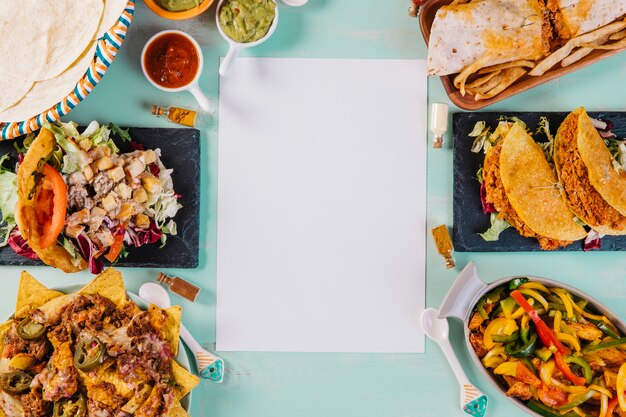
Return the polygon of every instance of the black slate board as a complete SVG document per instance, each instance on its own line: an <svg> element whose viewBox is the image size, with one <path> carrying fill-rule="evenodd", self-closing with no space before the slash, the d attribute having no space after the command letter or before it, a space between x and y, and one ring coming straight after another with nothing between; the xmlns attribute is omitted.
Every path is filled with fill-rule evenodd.
<svg viewBox="0 0 626 417"><path fill-rule="evenodd" d="M536 240L522 237L513 227L502 232L498 241L490 242L484 241L478 234L487 230L490 226L489 215L483 214L480 199L480 186L476 176L478 169L483 165L484 153L471 153L471 147L474 139L468 136L477 121L483 121L495 128L501 115L514 116L524 121L532 132L536 131L540 116L548 117L552 134L554 134L568 113L566 112L477 112L475 113L453 113L453 129L454 143L453 148L454 170L453 231L453 242L456 250L460 252L513 252L542 251ZM619 137L626 137L626 112L589 112L590 116L604 120L611 120L614 124L613 132ZM626 251L626 236L604 236L602 240L602 251ZM578 241L558 251L582 251L584 242ZM547 140L543 135L533 135L537 141Z"/></svg>
<svg viewBox="0 0 626 417"><path fill-rule="evenodd" d="M133 140L148 149L160 148L162 152L161 160L166 167L174 170L172 177L175 191L182 196L179 201L182 206L175 218L178 234L174 236L168 236L167 244L159 250L160 242L138 248L128 247L129 256L116 262L116 266L125 267L180 268L197 268L199 261L199 224L200 202L200 132L195 129L167 128L130 128L129 132ZM9 246L0 248L0 265L18 265L22 266L43 265L41 261L34 261L17 255ZM10 141L0 141L0 156L9 153L17 161L17 153L14 148L14 143L21 144L22 138ZM122 152L132 151L129 145L115 138L116 143Z"/></svg>

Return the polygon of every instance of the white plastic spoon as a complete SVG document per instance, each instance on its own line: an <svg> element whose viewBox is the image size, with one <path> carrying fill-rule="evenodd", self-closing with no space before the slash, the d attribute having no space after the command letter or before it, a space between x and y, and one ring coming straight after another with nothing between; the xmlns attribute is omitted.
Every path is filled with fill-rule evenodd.
<svg viewBox="0 0 626 417"><path fill-rule="evenodd" d="M213 381L218 383L223 381L224 365L223 359L204 349L189 332L181 322L180 329L180 336L188 347L191 349L194 354L199 374L201 378ZM144 300L161 308L167 308L171 306L171 302L168 292L161 286L154 283L144 283L139 290L139 296Z"/></svg>
<svg viewBox="0 0 626 417"><path fill-rule="evenodd" d="M421 325L427 336L439 345L447 359L459 383L461 389L460 398L461 407L466 413L475 417L483 417L486 411L488 402L487 396L471 383L464 372L451 346L449 339L449 328L447 319L438 317L438 311L433 308L428 308L421 313L420 321Z"/></svg>

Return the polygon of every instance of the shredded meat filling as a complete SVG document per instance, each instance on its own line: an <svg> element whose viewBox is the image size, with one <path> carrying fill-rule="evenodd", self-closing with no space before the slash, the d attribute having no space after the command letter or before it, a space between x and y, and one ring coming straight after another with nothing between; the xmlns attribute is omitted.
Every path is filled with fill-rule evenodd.
<svg viewBox="0 0 626 417"><path fill-rule="evenodd" d="M493 204L498 213L499 218L503 219L515 227L522 236L536 238L543 250L553 250L561 246L567 246L573 242L555 240L538 234L531 230L518 216L507 197L500 175L500 155L502 148L502 142L500 142L486 154L483 170L483 180L485 184L487 202Z"/></svg>
<svg viewBox="0 0 626 417"><path fill-rule="evenodd" d="M42 394L40 390L33 389L26 394L22 395L20 399L22 406L24 410L24 417L46 417L52 415L52 403L44 400Z"/></svg>
<svg viewBox="0 0 626 417"><path fill-rule="evenodd" d="M597 226L604 226L619 230L626 229L626 217L621 214L614 208L607 203L589 181L587 169L577 149L577 136L578 118L568 116L559 129L559 145L555 147L554 157L557 165L559 167L560 181L571 206L578 215L588 224L592 227Z"/></svg>

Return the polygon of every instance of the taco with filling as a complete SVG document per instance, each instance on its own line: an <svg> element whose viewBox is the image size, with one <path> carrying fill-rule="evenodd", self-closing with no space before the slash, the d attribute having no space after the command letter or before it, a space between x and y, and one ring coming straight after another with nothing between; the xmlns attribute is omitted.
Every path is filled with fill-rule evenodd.
<svg viewBox="0 0 626 417"><path fill-rule="evenodd" d="M89 264L81 257L74 257L56 240L63 230L65 222L67 201L67 186L62 176L58 171L45 161L57 145L51 130L41 129L40 133L30 147L18 169L18 201L15 209L16 221L21 235L27 242L30 247L44 263L55 266L66 272L76 272L86 269Z"/></svg>
<svg viewBox="0 0 626 417"><path fill-rule="evenodd" d="M559 128L555 138L554 155L555 166L569 206L578 217L598 233L609 235L626 235L626 172L614 167L613 158L603 139L591 121L584 108L579 108L568 115Z"/></svg>
<svg viewBox="0 0 626 417"><path fill-rule="evenodd" d="M542 249L553 250L569 244L586 236L586 230L574 221L574 216L565 202L554 171L546 159L542 150L529 134L521 123L501 123L494 133L501 139L487 151L482 173L486 193L485 200L494 206L499 218L504 220L517 229L522 236L537 239Z"/></svg>
<svg viewBox="0 0 626 417"><path fill-rule="evenodd" d="M114 132L111 127L93 122L81 133L74 122L44 127L32 142L25 138L26 151L17 173L17 203L15 207L15 217L20 237L34 254L45 263L68 272L75 272L88 268L96 275L104 268L103 258L112 263L125 255L127 246L137 247L158 242L165 244L168 235L176 235L177 229L174 218L181 206L178 202L179 195L173 190L172 169L167 169L160 160L160 149L138 149L122 153L111 137Z"/></svg>

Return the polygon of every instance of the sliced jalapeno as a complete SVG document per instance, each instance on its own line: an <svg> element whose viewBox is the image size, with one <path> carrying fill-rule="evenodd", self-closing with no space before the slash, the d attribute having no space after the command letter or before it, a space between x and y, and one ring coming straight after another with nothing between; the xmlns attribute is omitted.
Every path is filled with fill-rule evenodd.
<svg viewBox="0 0 626 417"><path fill-rule="evenodd" d="M29 389L31 383L33 378L28 374L20 370L6 373L0 373L0 388L5 392L9 394L19 394Z"/></svg>
<svg viewBox="0 0 626 417"><path fill-rule="evenodd" d="M86 400L83 392L70 398L64 398L58 401L54 402L53 411L53 417L81 417L86 415Z"/></svg>
<svg viewBox="0 0 626 417"><path fill-rule="evenodd" d="M74 356L74 363L76 368L85 372L89 372L95 369L103 362L104 356L106 350L105 347L97 337L81 339L77 345Z"/></svg>
<svg viewBox="0 0 626 417"><path fill-rule="evenodd" d="M20 338L27 341L31 341L36 340L42 337L46 332L46 327L42 324L35 321L30 317L29 317L22 320L19 324L17 328L17 332Z"/></svg>

